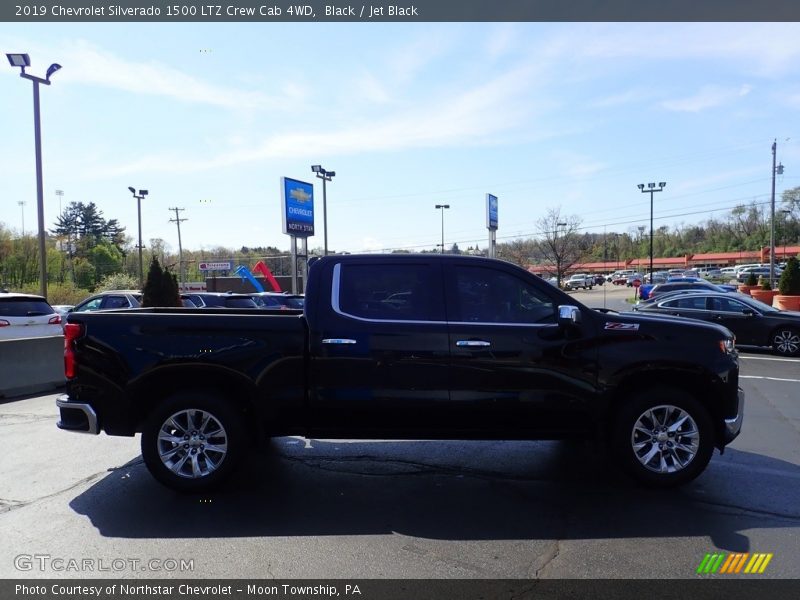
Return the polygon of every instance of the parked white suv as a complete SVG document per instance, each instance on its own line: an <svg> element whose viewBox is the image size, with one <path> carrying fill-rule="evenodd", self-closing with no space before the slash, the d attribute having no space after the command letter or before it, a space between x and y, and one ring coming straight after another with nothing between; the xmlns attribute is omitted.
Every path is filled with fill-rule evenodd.
<svg viewBox="0 0 800 600"><path fill-rule="evenodd" d="M43 337L62 335L61 316L40 296L17 293L0 293L0 340L4 340Z"/></svg>
<svg viewBox="0 0 800 600"><path fill-rule="evenodd" d="M586 274L574 274L565 283L565 287L568 289L576 289L580 288L587 289L592 289L595 281L593 276Z"/></svg>

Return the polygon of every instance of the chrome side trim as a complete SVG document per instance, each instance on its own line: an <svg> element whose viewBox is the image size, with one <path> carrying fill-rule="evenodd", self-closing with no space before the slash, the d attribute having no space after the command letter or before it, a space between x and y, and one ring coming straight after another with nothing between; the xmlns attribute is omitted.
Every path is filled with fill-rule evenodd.
<svg viewBox="0 0 800 600"><path fill-rule="evenodd" d="M71 410L79 410L85 414L88 424L88 430L83 430L65 429L68 431L79 433L98 434L99 430L97 416L93 408L88 404L84 403L70 402L67 395L62 395L57 398L56 402L58 409ZM62 429L60 420L56 426Z"/></svg>
<svg viewBox="0 0 800 600"><path fill-rule="evenodd" d="M326 338L322 340L322 344L347 345L353 345L357 343L357 341L353 339L337 338Z"/></svg>
<svg viewBox="0 0 800 600"><path fill-rule="evenodd" d="M456 342L456 346L461 347L490 347L491 343L487 341L481 340L459 340Z"/></svg>

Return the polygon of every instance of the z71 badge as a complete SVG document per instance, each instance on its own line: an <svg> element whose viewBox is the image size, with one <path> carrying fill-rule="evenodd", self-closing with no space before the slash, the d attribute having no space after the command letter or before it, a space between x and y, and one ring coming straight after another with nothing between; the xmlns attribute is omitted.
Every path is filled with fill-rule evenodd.
<svg viewBox="0 0 800 600"><path fill-rule="evenodd" d="M626 323L610 322L606 322L604 329L607 330L616 330L635 331L639 329L639 324L635 323Z"/></svg>

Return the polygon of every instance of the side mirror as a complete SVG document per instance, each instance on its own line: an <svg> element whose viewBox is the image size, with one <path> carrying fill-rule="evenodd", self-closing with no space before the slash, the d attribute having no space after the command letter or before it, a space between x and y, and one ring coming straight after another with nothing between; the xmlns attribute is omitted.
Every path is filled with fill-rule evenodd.
<svg viewBox="0 0 800 600"><path fill-rule="evenodd" d="M558 308L558 324L562 327L578 325L581 321L581 314L579 308L573 305L560 305Z"/></svg>
<svg viewBox="0 0 800 600"><path fill-rule="evenodd" d="M753 316L756 314L754 310L747 308L742 311L745 316Z"/></svg>

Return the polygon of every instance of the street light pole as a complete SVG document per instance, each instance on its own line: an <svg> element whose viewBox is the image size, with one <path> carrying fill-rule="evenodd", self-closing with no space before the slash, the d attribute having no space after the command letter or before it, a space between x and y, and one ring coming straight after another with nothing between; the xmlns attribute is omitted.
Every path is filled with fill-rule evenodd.
<svg viewBox="0 0 800 600"><path fill-rule="evenodd" d="M33 87L35 150L37 194L38 230L40 273L40 295L47 298L47 268L46 241L44 224L42 160L41 153L41 128L40 117L39 84L50 85L50 77L63 67L55 62L47 69L45 79L25 73L25 68L31 65L29 55L25 54L6 54L11 66L21 68L21 77L32 81Z"/></svg>
<svg viewBox="0 0 800 600"><path fill-rule="evenodd" d="M129 186L128 188L137 200L138 224L138 243L139 265L139 281L140 291L144 291L143 264L143 253L142 237L141 214L141 200L149 193L148 190L139 190L139 194L137 196L135 188Z"/></svg>
<svg viewBox="0 0 800 600"><path fill-rule="evenodd" d="M443 255L445 251L444 248L444 209L448 209L451 207L447 204L442 205L438 204L434 207L441 210L441 252Z"/></svg>
<svg viewBox="0 0 800 600"><path fill-rule="evenodd" d="M638 184L638 187L642 193L650 193L650 233L649 256L649 266L650 284L653 284L653 193L663 191L663 189L666 185L666 182L659 182L657 190L655 183L648 183L646 190L644 184Z"/></svg>
<svg viewBox="0 0 800 600"><path fill-rule="evenodd" d="M775 287L775 275L774 271L775 263L774 259L775 249L775 184L776 186L775 178L776 174L783 174L783 165L779 164L776 167L776 153L777 147L775 139L772 146L772 168L771 191L771 201L770 210L771 218L770 241L770 260L769 277L771 289Z"/></svg>
<svg viewBox="0 0 800 600"><path fill-rule="evenodd" d="M312 165L311 168L318 178L322 179L323 185L323 222L324 244L324 256L328 256L327 218L326 199L326 182L331 181L336 174L335 171L327 171L320 165Z"/></svg>

